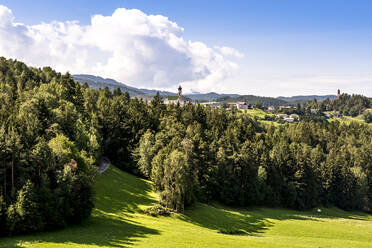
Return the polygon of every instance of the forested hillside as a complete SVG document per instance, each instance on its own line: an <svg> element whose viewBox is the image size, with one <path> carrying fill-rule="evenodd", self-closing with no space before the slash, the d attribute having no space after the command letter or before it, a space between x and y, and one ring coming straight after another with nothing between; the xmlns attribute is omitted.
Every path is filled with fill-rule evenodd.
<svg viewBox="0 0 372 248"><path fill-rule="evenodd" d="M47 67L42 69L29 68L21 62L0 58L0 184L0 235L48 230L79 222L90 215L93 204L93 194L92 189L93 177L96 171L93 165L99 155L100 146L97 131L94 125L94 116L88 114L85 110L86 105L84 97L85 91L80 85L74 82L68 74L62 75Z"/></svg>
<svg viewBox="0 0 372 248"><path fill-rule="evenodd" d="M75 80L81 84L81 85L88 84L89 87L93 89L103 89L107 87L112 91L117 88L119 88L123 92L128 92L130 96L152 96L156 95L157 91L156 90L142 89L132 87L120 82L118 82L112 79L105 79L101 77L91 75L83 74L77 74L72 76L74 80ZM160 95L169 96L167 95L172 95L176 96L178 94L174 93L165 91L159 91Z"/></svg>
<svg viewBox="0 0 372 248"><path fill-rule="evenodd" d="M287 102L303 103L306 102L311 101L314 99L315 99L319 102L323 101L327 99L332 100L336 99L338 97L335 95L302 95L304 96L300 96L282 97L284 96L277 97L278 99L283 100Z"/></svg>
<svg viewBox="0 0 372 248"><path fill-rule="evenodd" d="M354 117L362 114L367 109L372 107L372 99L364 96L355 94L351 95L344 93L339 95L337 98L333 100L327 99L321 102L313 101L308 104L313 108L316 108L322 111L339 111L341 114Z"/></svg>
<svg viewBox="0 0 372 248"><path fill-rule="evenodd" d="M78 74L72 76L74 80L83 85L87 84L90 88L95 89L103 89L107 87L108 88L112 91L117 88L121 88L119 89L124 92L128 92L130 96L135 96L144 94L145 93L136 88L128 86L122 83L116 82L115 80L109 79L103 79L105 78L89 75L82 74Z"/></svg>
<svg viewBox="0 0 372 248"><path fill-rule="evenodd" d="M242 95L237 97L225 96L220 97L216 100L219 102L237 102L237 101L241 102L245 102L248 104L257 104L257 103L264 107L273 106L277 107L281 105L286 105L291 104L283 100L276 98L269 97L265 97L250 95Z"/></svg>
<svg viewBox="0 0 372 248"><path fill-rule="evenodd" d="M121 169L151 180L159 196L161 206L181 212L196 201L205 202L218 201L228 205L284 207L298 209L307 209L317 206L335 206L345 209L371 210L372 190L372 127L364 124L317 123L310 121L274 126L267 126L235 110L213 109L199 105L164 105L158 94L149 105L116 89L112 92L108 89L96 90L81 86L73 80L69 74L62 75L49 68L38 69L26 67L23 63L0 58L0 131L1 187L0 208L1 234L10 234L50 229L77 222L89 216L92 206L92 183L96 170L94 166L101 155L105 155Z"/></svg>

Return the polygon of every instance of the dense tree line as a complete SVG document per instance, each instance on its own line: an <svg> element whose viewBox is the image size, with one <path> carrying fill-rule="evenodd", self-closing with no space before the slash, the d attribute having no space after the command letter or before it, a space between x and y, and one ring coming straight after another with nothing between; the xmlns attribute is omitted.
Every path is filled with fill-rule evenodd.
<svg viewBox="0 0 372 248"><path fill-rule="evenodd" d="M158 131L149 130L142 136L137 149L139 170L152 180L161 197L161 202L168 207L180 210L195 200L206 201L216 200L231 205L267 205L276 207L280 206L298 209L306 209L321 205L329 206L334 205L344 209L360 209L369 211L371 206L372 181L370 176L372 172L372 162L369 157L372 151L371 137L372 128L363 124L353 123L347 126L338 122L329 123L325 122L303 121L299 123L265 127L248 117L221 110L214 110L197 106L188 106L181 110L175 105L161 121Z"/></svg>
<svg viewBox="0 0 372 248"><path fill-rule="evenodd" d="M365 110L372 107L372 99L361 95L356 94L350 95L346 93L342 93L344 94L339 94L337 98L333 100L326 99L326 100L319 102L315 100L307 104L308 107L317 109L321 111L339 111L341 115L352 116L354 117L363 114Z"/></svg>
<svg viewBox="0 0 372 248"><path fill-rule="evenodd" d="M88 216L93 206L92 185L98 159L103 155L108 156L113 163L122 169L150 179L160 196L160 204L181 212L195 201L219 201L229 205L247 206L256 205L305 209L321 205L329 206L334 205L344 209L371 210L372 188L372 127L358 123L346 125L335 122L331 123L309 119L298 123L269 126L233 110L213 109L199 105L164 105L160 96L156 96L149 104L117 89L111 92L108 88L96 90L74 82L69 74L62 75L49 68L38 69L30 68L19 62L0 58L0 206L1 234L10 234L51 229L78 222Z"/></svg>
<svg viewBox="0 0 372 248"><path fill-rule="evenodd" d="M365 111L362 116L365 122L368 123L372 123L372 112L370 111Z"/></svg>
<svg viewBox="0 0 372 248"><path fill-rule="evenodd" d="M81 86L73 81L68 74L62 75L47 67L42 69L29 68L21 62L0 58L0 186L0 235L6 235L52 229L79 222L90 215L93 204L92 182L95 171L93 164L99 155L100 146L95 126L91 123L95 120L84 109L86 104Z"/></svg>
<svg viewBox="0 0 372 248"><path fill-rule="evenodd" d="M269 97L265 97L250 95L246 95L238 96L234 97L226 95L227 96L222 96L216 99L217 102L246 102L247 104L254 105L259 105L264 107L273 106L277 107L281 105L292 105L292 103L287 102L283 100L276 98Z"/></svg>

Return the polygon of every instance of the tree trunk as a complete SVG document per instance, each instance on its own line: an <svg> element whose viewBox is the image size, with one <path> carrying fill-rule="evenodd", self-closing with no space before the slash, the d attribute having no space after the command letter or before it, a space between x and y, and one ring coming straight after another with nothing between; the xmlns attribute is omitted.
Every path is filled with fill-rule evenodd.
<svg viewBox="0 0 372 248"><path fill-rule="evenodd" d="M7 187L5 186L7 186L6 177L7 177L6 172L6 166L5 161L3 161L4 173L4 200L6 200L7 191Z"/></svg>
<svg viewBox="0 0 372 248"><path fill-rule="evenodd" d="M14 156L12 153L12 157L11 170L11 192L13 195L14 191Z"/></svg>

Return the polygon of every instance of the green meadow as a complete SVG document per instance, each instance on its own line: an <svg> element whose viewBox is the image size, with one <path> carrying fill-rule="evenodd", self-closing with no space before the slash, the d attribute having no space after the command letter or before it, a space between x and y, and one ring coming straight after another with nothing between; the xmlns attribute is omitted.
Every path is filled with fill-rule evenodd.
<svg viewBox="0 0 372 248"><path fill-rule="evenodd" d="M23 236L0 239L0 247L89 247L205 247L209 248L214 247L372 247L372 216L358 212L347 212L336 209L322 209L321 214L314 210L304 212L280 209L256 208L228 208L218 204L197 204L183 214L174 214L169 217L154 217L146 215L142 211L157 202L157 195L153 192L151 183L147 181L121 171L112 165L106 172L98 176L96 184L96 205L91 217L80 225L66 228L62 230Z"/></svg>
<svg viewBox="0 0 372 248"><path fill-rule="evenodd" d="M254 108L256 109L252 109L242 110L243 112L253 117L258 117L256 118L264 119L266 115L271 116L275 115L274 114L266 112L260 109Z"/></svg>

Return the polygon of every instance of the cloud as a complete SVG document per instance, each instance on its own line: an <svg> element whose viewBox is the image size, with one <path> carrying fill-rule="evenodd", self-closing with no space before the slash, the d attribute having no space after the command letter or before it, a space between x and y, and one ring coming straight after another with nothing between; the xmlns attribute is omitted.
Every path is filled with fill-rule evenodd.
<svg viewBox="0 0 372 248"><path fill-rule="evenodd" d="M219 47L221 46L215 46L216 51L217 50L222 54L226 56L232 56L238 58L243 58L244 56L244 54L233 48L225 46Z"/></svg>
<svg viewBox="0 0 372 248"><path fill-rule="evenodd" d="M36 25L27 25L14 22L14 16L8 8L0 5L0 55L7 57L21 60L33 66L50 66L61 72L82 73L92 74L115 79L135 86L165 89L173 89L180 83L195 90L202 91L216 90L221 88L224 81L233 75L238 70L238 65L227 58L228 56L241 57L244 56L235 49L227 47L209 47L203 43L183 39L183 28L161 15L148 15L139 10L133 9L116 9L111 16L96 15L92 17L90 25L82 25L77 21L43 23Z"/></svg>

